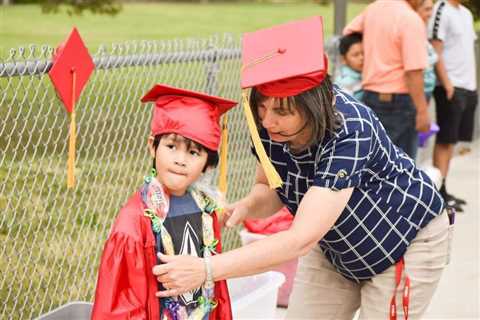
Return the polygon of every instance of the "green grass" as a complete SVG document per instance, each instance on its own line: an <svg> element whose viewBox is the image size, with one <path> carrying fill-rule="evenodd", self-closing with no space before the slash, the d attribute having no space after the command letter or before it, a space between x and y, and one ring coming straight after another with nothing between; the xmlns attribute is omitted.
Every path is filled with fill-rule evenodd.
<svg viewBox="0 0 480 320"><path fill-rule="evenodd" d="M70 16L65 13L55 14L42 14L40 7L34 5L0 6L0 50L5 55L10 48L30 44L46 44L55 46L64 40L73 26L77 26L87 45L93 50L103 43L121 42L129 40L151 40L206 36L216 33L232 33L237 34L280 23L315 15L321 15L325 18L326 36L333 33L333 7L306 2L279 4L257 3L210 4L201 5L184 3L180 4L171 3L153 4L125 4L122 11L115 17L96 15L87 12L81 16ZM348 19L352 18L366 5L353 3L348 5Z"/></svg>

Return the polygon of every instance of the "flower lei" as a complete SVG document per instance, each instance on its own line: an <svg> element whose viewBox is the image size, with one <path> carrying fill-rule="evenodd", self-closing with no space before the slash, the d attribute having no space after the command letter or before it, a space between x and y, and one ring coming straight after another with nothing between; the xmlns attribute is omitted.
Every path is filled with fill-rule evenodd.
<svg viewBox="0 0 480 320"><path fill-rule="evenodd" d="M169 197L159 182L156 178L156 170L153 168L149 175L144 178L144 184L140 190L140 194L146 209L144 209L144 216L148 217L151 221L152 228L155 233L160 235L161 243L167 255L175 255L172 238L164 225L165 220L169 209ZM168 319L167 313L172 320L201 320L218 305L214 298L214 283L206 283L202 285L202 294L197 301L197 307L188 315L185 308L182 307L178 301L178 297L173 297L162 299L162 308L167 311L162 313L161 319ZM212 212L220 212L221 210L213 199L207 196L204 192L200 191L195 188L189 188L189 192L202 212L202 221L203 243L202 253L204 257L209 257L216 254L216 247L219 241L214 237Z"/></svg>

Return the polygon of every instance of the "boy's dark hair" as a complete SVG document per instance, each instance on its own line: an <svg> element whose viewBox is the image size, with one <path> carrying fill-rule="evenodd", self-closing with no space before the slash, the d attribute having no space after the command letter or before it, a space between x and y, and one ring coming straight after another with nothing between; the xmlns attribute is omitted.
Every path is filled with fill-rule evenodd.
<svg viewBox="0 0 480 320"><path fill-rule="evenodd" d="M207 161L205 166L202 171L203 172L210 167L216 167L219 161L219 157L218 152L211 150L196 142L190 139L177 134L173 133L168 133L166 134L159 134L154 137L153 145L155 152L155 154L162 138L162 137L173 136L174 140L177 140L179 136L181 136L185 141L187 148L192 148L193 146L201 150L204 150L207 154ZM154 157L153 162L153 168L156 169L156 160Z"/></svg>
<svg viewBox="0 0 480 320"><path fill-rule="evenodd" d="M346 55L351 46L357 43L363 42L362 41L363 37L361 33L353 33L348 35L347 35L340 38L339 45L339 51L341 55Z"/></svg>
<svg viewBox="0 0 480 320"><path fill-rule="evenodd" d="M310 127L312 131L312 135L310 141L302 148L307 148L312 145L322 142L326 134L333 132L341 125L341 120L334 104L334 97L333 85L329 75L327 75L321 84L297 95L285 98L280 98L280 106L292 113L292 108L296 108L306 120L306 127ZM261 103L268 98L262 94L254 87L251 91L250 96L250 104L252 112L258 128L263 128L258 113L258 108Z"/></svg>

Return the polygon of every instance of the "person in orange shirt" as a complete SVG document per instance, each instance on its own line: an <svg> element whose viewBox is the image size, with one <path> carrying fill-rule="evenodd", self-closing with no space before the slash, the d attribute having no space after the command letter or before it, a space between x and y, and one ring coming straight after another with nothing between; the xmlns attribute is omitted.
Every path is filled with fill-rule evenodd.
<svg viewBox="0 0 480 320"><path fill-rule="evenodd" d="M414 160L416 156L418 141L417 131L427 131L430 127L430 119L427 109L428 105L424 93L423 71L427 66L427 53L424 49L427 37L424 23L415 11L422 0L377 0L371 4L349 24L343 29L345 35L357 32L363 33L364 57L364 67L362 73L362 83L364 90L363 102L373 110L379 118L393 142Z"/></svg>

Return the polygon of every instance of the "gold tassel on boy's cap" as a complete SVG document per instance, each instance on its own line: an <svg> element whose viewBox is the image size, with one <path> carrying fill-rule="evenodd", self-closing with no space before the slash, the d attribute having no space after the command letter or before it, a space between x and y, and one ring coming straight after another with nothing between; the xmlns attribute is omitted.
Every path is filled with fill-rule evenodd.
<svg viewBox="0 0 480 320"><path fill-rule="evenodd" d="M221 138L220 153L219 176L218 186L223 195L226 195L228 190L227 177L228 171L228 167L227 163L228 159L228 130L227 125L228 115L224 114L222 118L222 125Z"/></svg>
<svg viewBox="0 0 480 320"><path fill-rule="evenodd" d="M242 101L244 113L245 114L248 126L253 143L261 164L268 181L270 188L274 189L282 186L283 182L281 178L273 165L269 159L260 138L250 106L248 96L247 90L242 90Z"/></svg>

